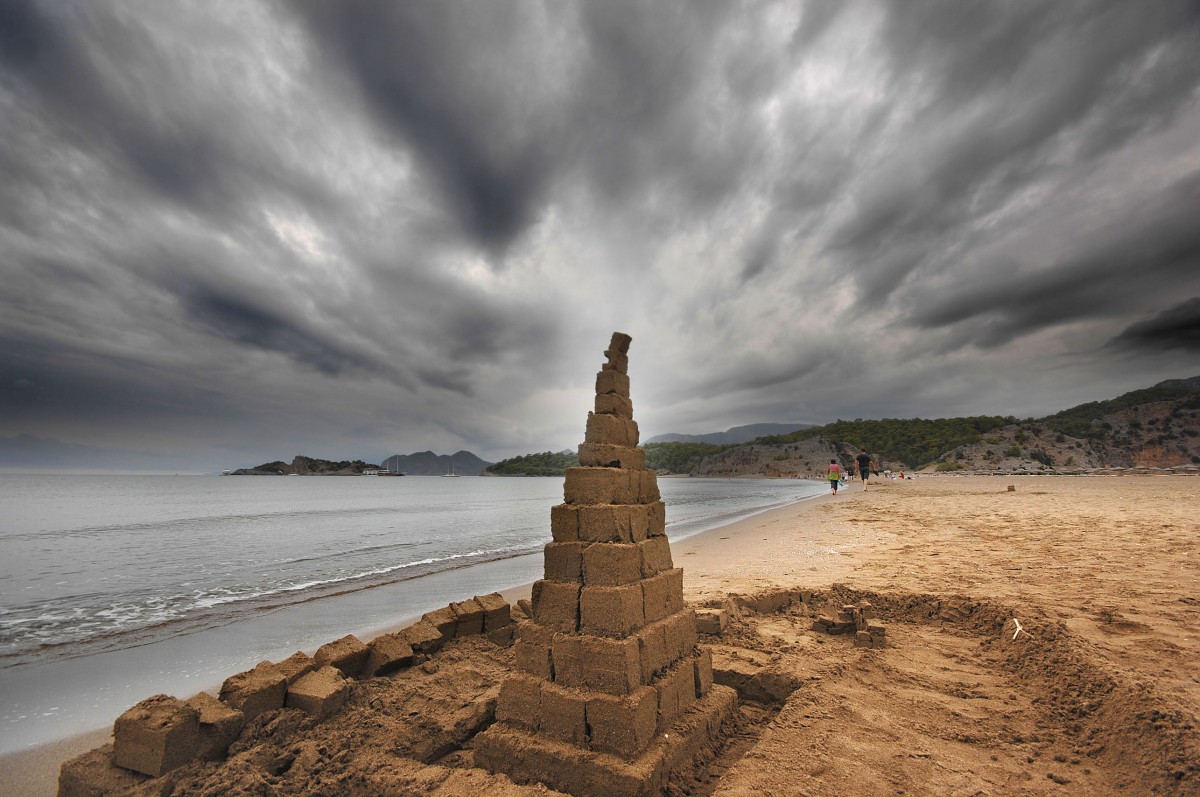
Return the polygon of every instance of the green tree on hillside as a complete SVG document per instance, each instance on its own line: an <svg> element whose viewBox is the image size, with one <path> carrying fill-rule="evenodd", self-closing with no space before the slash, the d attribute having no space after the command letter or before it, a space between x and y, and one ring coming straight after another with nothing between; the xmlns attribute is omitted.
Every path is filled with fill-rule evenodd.
<svg viewBox="0 0 1200 797"><path fill-rule="evenodd" d="M683 442L662 442L660 443L648 443L643 447L646 452L646 467L655 470L666 470L672 473L686 474L691 472L704 457L736 446Z"/></svg>
<svg viewBox="0 0 1200 797"><path fill-rule="evenodd" d="M566 468L578 466L580 462L576 453L548 452L519 456L503 460L487 467L485 473L503 476L564 476Z"/></svg>
<svg viewBox="0 0 1200 797"><path fill-rule="evenodd" d="M1133 391L1107 401L1088 402L1041 419L1049 428L1066 435L1086 439L1103 438L1108 430L1098 421L1108 415L1140 405L1154 402L1175 400L1191 396L1200 403L1200 390L1194 387L1175 385L1154 387Z"/></svg>
<svg viewBox="0 0 1200 797"><path fill-rule="evenodd" d="M973 416L960 418L921 419L841 420L822 426L799 430L785 435L763 437L751 442L757 445L783 445L817 437L865 448L886 460L903 463L909 467L920 468L936 460L944 453L960 446L980 442L983 434L1017 422L1013 416Z"/></svg>

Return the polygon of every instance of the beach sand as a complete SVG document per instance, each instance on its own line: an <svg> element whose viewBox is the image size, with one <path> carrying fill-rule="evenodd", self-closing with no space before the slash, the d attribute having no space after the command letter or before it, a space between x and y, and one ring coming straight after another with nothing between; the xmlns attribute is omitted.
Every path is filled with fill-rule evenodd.
<svg viewBox="0 0 1200 797"><path fill-rule="evenodd" d="M672 794L713 795L1084 795L1200 795L1200 480L1193 477L938 477L876 482L778 509L672 544L675 565L684 567L686 597L696 606L735 608L741 618L700 642L712 648L717 680L738 689L743 704L717 755L689 777L671 783ZM289 709L255 721L222 764L191 764L129 793L150 793L168 780L177 795L228 793L307 794L546 794L472 768L470 737L488 724L498 682L512 665L512 650L478 637L454 641L423 666L357 683L346 710L320 723ZM104 741L102 734L4 758L3 794L53 794L59 763ZM883 648L855 647L850 636L813 631L813 619L867 599L888 634Z"/></svg>

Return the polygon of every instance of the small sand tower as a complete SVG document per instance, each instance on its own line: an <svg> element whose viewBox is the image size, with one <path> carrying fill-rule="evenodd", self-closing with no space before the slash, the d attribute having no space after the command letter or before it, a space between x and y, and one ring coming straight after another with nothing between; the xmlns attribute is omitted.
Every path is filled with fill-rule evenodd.
<svg viewBox="0 0 1200 797"><path fill-rule="evenodd" d="M657 793L670 772L690 769L694 759L710 748L737 701L734 690L712 684L711 654L697 649L696 615L683 601L682 569L673 567L655 472L646 469L632 412L627 371L629 335L614 333L596 382L595 411L588 414L585 441L579 448L580 466L566 470L564 503L551 508L552 541L545 546L544 578L533 587L533 619L520 624L515 650L517 670L502 683L496 710L497 722L474 740L477 765L507 774L518 782L538 781L580 797L630 797Z"/></svg>

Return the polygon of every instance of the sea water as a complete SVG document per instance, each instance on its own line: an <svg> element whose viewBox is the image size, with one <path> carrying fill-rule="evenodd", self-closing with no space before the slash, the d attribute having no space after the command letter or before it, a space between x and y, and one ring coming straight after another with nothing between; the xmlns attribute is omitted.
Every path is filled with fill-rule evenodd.
<svg viewBox="0 0 1200 797"><path fill-rule="evenodd" d="M541 576L541 548L549 538L549 508L563 499L561 478L103 476L3 474L0 485L0 754L102 726L141 698L159 691L186 697L264 659L278 659L351 633L365 634L457 600L529 582ZM660 479L672 540L824 492L825 483L775 480Z"/></svg>

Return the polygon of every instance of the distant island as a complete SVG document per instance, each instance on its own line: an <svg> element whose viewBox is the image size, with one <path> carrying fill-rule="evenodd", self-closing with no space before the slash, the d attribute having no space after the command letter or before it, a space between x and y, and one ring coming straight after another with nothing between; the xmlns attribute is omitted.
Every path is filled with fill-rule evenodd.
<svg viewBox="0 0 1200 797"><path fill-rule="evenodd" d="M395 454L386 458L383 462L384 468L390 471L409 475L438 476L480 476L492 463L484 460L469 451L462 450L450 455L438 455L429 450L405 455Z"/></svg>
<svg viewBox="0 0 1200 797"><path fill-rule="evenodd" d="M460 451L450 455L438 455L429 450L406 455L393 455L385 459L382 464L372 464L362 460L344 461L333 461L297 455L290 464L278 460L252 467L230 471L227 475L263 475L267 476L286 475L347 476L395 476L416 475L439 476L479 476L492 464L467 451Z"/></svg>
<svg viewBox="0 0 1200 797"><path fill-rule="evenodd" d="M381 466L367 463L361 460L345 461L332 461L297 455L290 464L282 461L273 461L253 467L234 470L229 475L273 476L284 475L347 476L378 475L384 470Z"/></svg>

